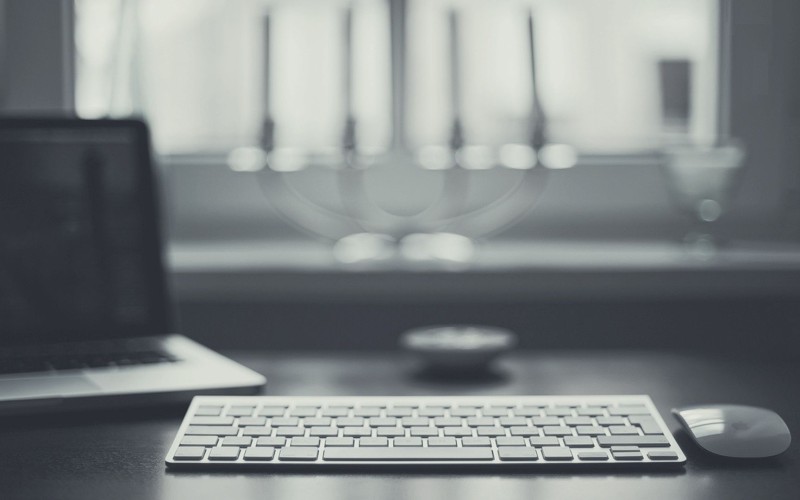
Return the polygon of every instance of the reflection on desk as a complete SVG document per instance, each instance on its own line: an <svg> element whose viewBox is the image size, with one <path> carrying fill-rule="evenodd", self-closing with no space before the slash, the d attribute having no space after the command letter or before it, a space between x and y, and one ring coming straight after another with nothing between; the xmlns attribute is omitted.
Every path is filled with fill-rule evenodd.
<svg viewBox="0 0 800 500"><path fill-rule="evenodd" d="M671 472L496 473L445 474L439 473L341 473L319 474L216 473L166 472L163 460L185 410L184 406L111 413L101 411L88 415L65 415L3 420L0 490L5 498L177 498L193 500L227 498L369 499L380 498L412 499L565 498L731 499L742 498L796 499L800 486L800 454L795 444L781 457L758 461L722 460L700 452L680 429L677 422L667 417L668 425L689 459L684 472ZM800 428L800 402L796 397L800 383L794 363L738 359L709 358L675 353L615 352L547 352L516 355L503 363L504 375L479 382L451 382L413 377L413 367L394 354L347 354L229 353L235 359L269 376L268 394L279 395L604 394L649 394L665 418L671 407L709 401L743 403L769 407L783 415L791 431Z"/></svg>

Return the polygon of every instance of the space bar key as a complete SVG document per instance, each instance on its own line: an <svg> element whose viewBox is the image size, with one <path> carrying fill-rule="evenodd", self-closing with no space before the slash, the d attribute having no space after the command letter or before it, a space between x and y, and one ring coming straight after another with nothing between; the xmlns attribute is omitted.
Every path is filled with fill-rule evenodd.
<svg viewBox="0 0 800 500"><path fill-rule="evenodd" d="M487 448L408 448L404 447L392 448L365 448L326 448L323 454L323 459L327 461L459 461L480 460L489 461L494 459L492 450Z"/></svg>

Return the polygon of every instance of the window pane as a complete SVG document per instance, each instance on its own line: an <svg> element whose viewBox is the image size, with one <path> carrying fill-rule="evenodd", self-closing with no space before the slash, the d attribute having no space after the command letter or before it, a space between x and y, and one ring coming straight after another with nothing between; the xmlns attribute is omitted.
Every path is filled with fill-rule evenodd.
<svg viewBox="0 0 800 500"><path fill-rule="evenodd" d="M453 111L450 98L450 11L455 8L458 20L460 108L467 142L494 144L527 140L530 136L528 125L532 102L528 15L532 12L540 99L549 123L550 139L592 150L614 150L655 146L676 130L667 126L662 105L662 91L692 102L680 139L706 143L716 135L717 7L716 0L590 0L480 1L412 0L409 24L409 116L407 133L412 143L447 142ZM663 88L664 61L675 62L689 68L684 79Z"/></svg>
<svg viewBox="0 0 800 500"><path fill-rule="evenodd" d="M231 147L258 143L266 110L265 60L267 15L270 28L270 111L279 125L276 132L279 145L315 149L339 146L344 122L343 105L344 7L336 2L291 1L267 3L254 0L77 0L78 87L77 112L83 117L116 116L143 113L149 118L159 151L170 153L224 150ZM360 143L372 149L386 148L389 139L388 14L384 2L366 1L356 4L354 18L355 110L358 118Z"/></svg>
<svg viewBox="0 0 800 500"><path fill-rule="evenodd" d="M401 82L391 82L389 0L360 0L353 3L353 104L359 148L385 151L391 139L391 94L393 85L404 85L405 138L413 147L449 143L453 119L451 73L450 14L457 12L458 106L467 143L492 145L527 141L531 135L532 86L527 15L533 14L539 95L552 141L571 143L585 150L620 150L653 147L668 141L706 143L715 138L717 109L717 0L408 0L405 51L406 78ZM315 0L76 0L78 59L77 105L79 114L85 117L144 113L150 121L159 150L166 153L221 151L238 146L259 144L266 113L276 121L276 146L318 151L341 147L345 121L345 12L350 2Z"/></svg>

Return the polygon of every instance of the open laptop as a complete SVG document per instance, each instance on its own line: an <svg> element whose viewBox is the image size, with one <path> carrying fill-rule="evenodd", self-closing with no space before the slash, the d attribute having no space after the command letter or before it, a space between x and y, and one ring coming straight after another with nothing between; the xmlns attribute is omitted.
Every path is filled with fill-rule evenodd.
<svg viewBox="0 0 800 500"><path fill-rule="evenodd" d="M0 414L188 400L195 394L245 394L257 392L266 382L264 377L172 331L157 209L157 193L146 125L142 121L17 118L0 119Z"/></svg>

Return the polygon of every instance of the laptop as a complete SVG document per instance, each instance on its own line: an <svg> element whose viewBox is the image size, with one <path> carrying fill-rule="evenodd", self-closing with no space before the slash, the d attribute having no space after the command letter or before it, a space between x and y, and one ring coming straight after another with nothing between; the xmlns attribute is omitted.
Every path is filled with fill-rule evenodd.
<svg viewBox="0 0 800 500"><path fill-rule="evenodd" d="M197 394L249 394L258 392L267 381L261 375L174 332L163 263L155 177L146 124L136 120L83 120L68 118L0 118L0 414L23 413L187 401Z"/></svg>

